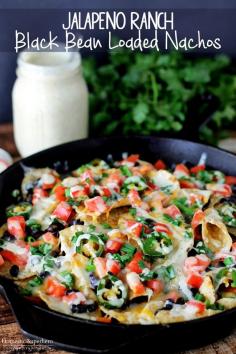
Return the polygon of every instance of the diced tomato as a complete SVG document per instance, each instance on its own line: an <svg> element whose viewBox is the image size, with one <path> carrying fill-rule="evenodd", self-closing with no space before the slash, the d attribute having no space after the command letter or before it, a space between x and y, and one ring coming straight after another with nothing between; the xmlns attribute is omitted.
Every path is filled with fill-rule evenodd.
<svg viewBox="0 0 236 354"><path fill-rule="evenodd" d="M117 253L119 251L123 244L124 243L118 240L108 240L106 244L106 252L113 253Z"/></svg>
<svg viewBox="0 0 236 354"><path fill-rule="evenodd" d="M67 222L70 216L72 211L72 206L67 203L62 201L62 202L59 203L56 208L53 212L53 215L60 220Z"/></svg>
<svg viewBox="0 0 236 354"><path fill-rule="evenodd" d="M114 274L115 275L116 275L120 272L121 268L119 263L116 260L108 259L106 261L106 266L107 272L110 272Z"/></svg>
<svg viewBox="0 0 236 354"><path fill-rule="evenodd" d="M94 177L92 171L88 170L87 170L80 175L80 180L81 182L85 182L89 184L95 184Z"/></svg>
<svg viewBox="0 0 236 354"><path fill-rule="evenodd" d="M48 243L55 247L56 246L58 245L58 239L50 232L45 233L43 236L42 235L44 241L47 243Z"/></svg>
<svg viewBox="0 0 236 354"><path fill-rule="evenodd" d="M45 279L45 286L46 294L55 297L62 297L65 295L66 291L66 287L58 282L57 280L50 276Z"/></svg>
<svg viewBox="0 0 236 354"><path fill-rule="evenodd" d="M200 275L196 273L190 273L187 278L186 281L188 286L189 286L193 288L200 288L200 285L201 287L203 281L203 277Z"/></svg>
<svg viewBox="0 0 236 354"><path fill-rule="evenodd" d="M147 184L150 190L156 190L158 187L153 183L149 181Z"/></svg>
<svg viewBox="0 0 236 354"><path fill-rule="evenodd" d="M136 252L133 258L126 266L126 268L132 272L138 273L138 274L142 273L142 269L139 264L139 263L142 259L142 253L140 252Z"/></svg>
<svg viewBox="0 0 236 354"><path fill-rule="evenodd" d="M229 185L236 185L236 177L234 176L225 176L225 183Z"/></svg>
<svg viewBox="0 0 236 354"><path fill-rule="evenodd" d="M191 169L190 167L190 172L194 174L196 174L200 171L206 170L205 169L205 165L203 164L199 165L197 165L192 167Z"/></svg>
<svg viewBox="0 0 236 354"><path fill-rule="evenodd" d="M158 279L153 279L155 280L149 280L146 282L146 286L154 291L156 294L161 292L163 290L164 286L162 281Z"/></svg>
<svg viewBox="0 0 236 354"><path fill-rule="evenodd" d="M131 206L135 207L136 206L140 206L142 202L142 201L137 190L133 189L129 191L128 195L128 199L131 204Z"/></svg>
<svg viewBox="0 0 236 354"><path fill-rule="evenodd" d="M221 195L225 197L230 197L232 194L232 190L230 186L231 185L226 184L210 183L212 184L207 184L207 189L211 191L216 195Z"/></svg>
<svg viewBox="0 0 236 354"><path fill-rule="evenodd" d="M200 314L204 312L206 307L205 308L205 304L199 301L193 300L191 300L187 302L186 305L186 306L190 306L196 309L196 313L199 313Z"/></svg>
<svg viewBox="0 0 236 354"><path fill-rule="evenodd" d="M55 196L57 201L62 202L60 201L65 201L66 199L65 194L65 190L66 188L61 185L59 185L55 187L54 192Z"/></svg>
<svg viewBox="0 0 236 354"><path fill-rule="evenodd" d="M172 217L173 218L175 218L183 215L181 213L177 206L173 205L170 206L164 209L164 214L166 214Z"/></svg>
<svg viewBox="0 0 236 354"><path fill-rule="evenodd" d="M185 176L189 176L189 169L183 164L177 164L174 171L174 175L178 178Z"/></svg>
<svg viewBox="0 0 236 354"><path fill-rule="evenodd" d="M14 265L16 265L20 267L24 267L27 263L27 256L26 254L18 255L8 250L2 250L0 253L0 254L4 260L8 261Z"/></svg>
<svg viewBox="0 0 236 354"><path fill-rule="evenodd" d="M135 164L139 159L139 155L137 154L133 154L129 155L126 159L122 160L122 161L121 163L123 164L127 162L129 162Z"/></svg>
<svg viewBox="0 0 236 354"><path fill-rule="evenodd" d="M181 189L182 188L191 189L196 188L196 184L190 181L182 179L182 180L180 179L179 181Z"/></svg>
<svg viewBox="0 0 236 354"><path fill-rule="evenodd" d="M18 239L24 239L26 235L25 230L26 225L25 220L23 216L14 216L8 218L7 221L8 232L12 235Z"/></svg>
<svg viewBox="0 0 236 354"><path fill-rule="evenodd" d="M101 279L102 278L107 275L106 263L106 259L101 257L96 257L95 259L94 257L94 262L93 262L95 267L97 276Z"/></svg>
<svg viewBox="0 0 236 354"><path fill-rule="evenodd" d="M197 273L202 272L209 266L210 262L210 260L206 255L202 254L194 257L188 257L185 259L184 266L184 270L186 274L193 273Z"/></svg>
<svg viewBox="0 0 236 354"><path fill-rule="evenodd" d="M103 197L98 196L87 200L85 200L85 205L88 210L92 212L97 212L101 214L108 210L109 207L108 206L102 198Z"/></svg>
<svg viewBox="0 0 236 354"><path fill-rule="evenodd" d="M194 215L191 222L191 227L194 229L201 224L205 216L204 212L201 210L197 210L194 214Z"/></svg>
<svg viewBox="0 0 236 354"><path fill-rule="evenodd" d="M35 187L37 188L34 188L33 192L32 203L34 205L42 198L48 197L48 193L45 189L44 191L42 188Z"/></svg>
<svg viewBox="0 0 236 354"><path fill-rule="evenodd" d="M144 293L145 293L145 287L142 283L137 273L135 272L131 272L126 275L126 277L127 283L129 287L136 295L140 295Z"/></svg>
<svg viewBox="0 0 236 354"><path fill-rule="evenodd" d="M70 188L70 194L72 198L76 198L88 196L90 189L88 184L87 184L83 186L77 185Z"/></svg>
<svg viewBox="0 0 236 354"><path fill-rule="evenodd" d="M99 190L101 196L110 197L112 194L109 188L108 188L104 186L100 186L99 189Z"/></svg>
<svg viewBox="0 0 236 354"><path fill-rule="evenodd" d="M2 256L0 254L0 267L4 264L4 260Z"/></svg>
<svg viewBox="0 0 236 354"><path fill-rule="evenodd" d="M169 228L166 224L158 222L159 223L156 223L154 227L155 231L160 232L166 233L166 234L170 235L172 234Z"/></svg>
<svg viewBox="0 0 236 354"><path fill-rule="evenodd" d="M134 221L135 220L127 220L126 222L127 226L127 230L126 230L127 232L132 234L137 237L140 237L142 230L143 227L142 223Z"/></svg>
<svg viewBox="0 0 236 354"><path fill-rule="evenodd" d="M54 186L56 182L56 179L54 175L53 177L53 175L49 173L44 173L41 179L42 187L42 189L46 190L48 189L52 189Z"/></svg>
<svg viewBox="0 0 236 354"><path fill-rule="evenodd" d="M156 161L154 165L154 166L157 170L166 169L167 165L166 167L166 164L160 159Z"/></svg>

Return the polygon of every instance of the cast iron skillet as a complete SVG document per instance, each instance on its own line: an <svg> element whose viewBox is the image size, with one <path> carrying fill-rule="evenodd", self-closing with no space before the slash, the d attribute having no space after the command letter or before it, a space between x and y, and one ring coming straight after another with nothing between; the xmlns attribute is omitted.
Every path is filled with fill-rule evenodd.
<svg viewBox="0 0 236 354"><path fill-rule="evenodd" d="M84 353L99 353L127 351L131 352L152 349L161 353L194 347L208 343L229 333L233 326L233 321L236 317L236 308L211 317L167 325L138 325L106 324L70 317L27 302L16 293L14 286L10 281L0 278L0 289L10 304L23 332L31 338L44 338L53 341L53 345L60 347L69 351ZM22 163L27 166L42 167L47 166L52 167L56 161L67 161L70 170L97 157L106 158L108 154L112 154L115 159L121 159L121 152L139 153L143 159L153 162L159 158L164 159L169 165L186 160L195 165L198 161L200 156L203 152L207 152L207 165L212 168L221 170L227 174L236 175L236 156L222 150L200 144L182 140L151 137L111 137L113 138L87 139L65 144L43 151L17 162L0 175L0 223L4 222L5 207L12 202L11 191L19 187L23 176Z"/></svg>

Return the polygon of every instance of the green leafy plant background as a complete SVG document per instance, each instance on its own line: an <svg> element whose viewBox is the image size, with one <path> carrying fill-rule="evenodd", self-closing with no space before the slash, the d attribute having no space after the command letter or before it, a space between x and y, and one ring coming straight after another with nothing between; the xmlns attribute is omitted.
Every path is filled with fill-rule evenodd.
<svg viewBox="0 0 236 354"><path fill-rule="evenodd" d="M105 64L99 65L94 58L85 58L83 69L90 93L90 135L139 134L170 134L178 135L184 127L187 121L197 120L196 125L207 118L209 120L196 132L198 139L215 145L218 139L224 135L225 130L233 126L236 120L236 71L229 58L224 55L212 57L189 58L178 52L173 52L166 54L162 54L154 52L145 53L137 52L132 52L126 49L121 49L117 51L111 51ZM214 101L214 108L208 117L208 101L202 99L207 97Z"/></svg>

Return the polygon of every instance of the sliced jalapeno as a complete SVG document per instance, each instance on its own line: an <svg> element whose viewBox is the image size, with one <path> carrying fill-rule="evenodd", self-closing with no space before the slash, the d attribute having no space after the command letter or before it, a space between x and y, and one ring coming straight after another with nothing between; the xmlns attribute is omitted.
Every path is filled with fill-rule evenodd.
<svg viewBox="0 0 236 354"><path fill-rule="evenodd" d="M109 275L101 279L98 285L96 294L97 296L98 302L105 307L109 309L121 308L125 303L127 298L127 290L124 284L121 280L116 277L112 275Z"/></svg>
<svg viewBox="0 0 236 354"><path fill-rule="evenodd" d="M123 185L123 189L127 190L127 191L131 189L135 189L139 191L141 191L147 188L147 184L146 184L144 179L142 177L136 176L132 176L130 177L129 177L125 180Z"/></svg>
<svg viewBox="0 0 236 354"><path fill-rule="evenodd" d="M145 255L156 257L162 257L168 254L172 251L173 248L171 239L167 236L161 233L155 233L146 239L143 243L143 251Z"/></svg>
<svg viewBox="0 0 236 354"><path fill-rule="evenodd" d="M18 216L23 216L27 218L30 214L32 210L32 206L30 203L26 202L22 202L16 205L12 205L10 206L6 209L6 213L7 217Z"/></svg>
<svg viewBox="0 0 236 354"><path fill-rule="evenodd" d="M83 234L78 237L78 238L76 242L76 251L77 253L81 253L87 257L96 257L101 255L104 250L104 244L102 240L97 236L93 234Z"/></svg>

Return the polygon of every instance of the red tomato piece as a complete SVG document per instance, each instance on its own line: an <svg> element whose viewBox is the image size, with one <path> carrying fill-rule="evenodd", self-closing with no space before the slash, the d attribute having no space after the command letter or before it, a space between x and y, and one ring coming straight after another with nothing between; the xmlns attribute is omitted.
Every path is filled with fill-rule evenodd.
<svg viewBox="0 0 236 354"><path fill-rule="evenodd" d="M189 174L189 169L183 164L177 164L174 171L174 175L178 178L184 176L189 176L190 172Z"/></svg>
<svg viewBox="0 0 236 354"><path fill-rule="evenodd" d="M196 188L196 184L190 181L186 180L182 179L184 180L179 180L180 186L182 188L191 189Z"/></svg>
<svg viewBox="0 0 236 354"><path fill-rule="evenodd" d="M236 177L234 176L225 176L225 183L229 185L236 185Z"/></svg>
<svg viewBox="0 0 236 354"><path fill-rule="evenodd" d="M110 272L114 274L115 275L116 275L120 272L121 268L119 263L115 260L111 259L107 259L106 262L106 266L107 272Z"/></svg>
<svg viewBox="0 0 236 354"><path fill-rule="evenodd" d="M133 154L129 155L126 159L122 160L122 163L128 162L133 163L135 164L139 159L139 154Z"/></svg>
<svg viewBox="0 0 236 354"><path fill-rule="evenodd" d="M190 273L187 278L186 281L188 286L189 286L193 288L200 288L200 285L201 287L203 281L203 277L200 275L196 273Z"/></svg>
<svg viewBox="0 0 236 354"><path fill-rule="evenodd" d="M128 199L131 204L131 206L135 207L136 206L140 206L142 202L142 201L137 190L133 189L129 191L128 195Z"/></svg>
<svg viewBox="0 0 236 354"><path fill-rule="evenodd" d="M192 167L191 169L190 167L190 172L194 174L196 174L200 171L206 170L205 169L205 165L203 164L199 165L197 165Z"/></svg>
<svg viewBox="0 0 236 354"><path fill-rule="evenodd" d="M154 165L154 166L157 170L166 169L167 166L166 165L163 161L163 160L160 159L156 161Z"/></svg>
<svg viewBox="0 0 236 354"><path fill-rule="evenodd" d="M60 220L67 222L70 216L72 211L72 206L67 203L63 201L59 203L56 208L53 212L53 215Z"/></svg>
<svg viewBox="0 0 236 354"><path fill-rule="evenodd" d="M72 198L76 198L88 196L90 189L88 184L87 184L83 186L77 185L70 188L70 194Z"/></svg>
<svg viewBox="0 0 236 354"><path fill-rule="evenodd" d="M74 292L72 292L68 294L64 296L63 296L62 300L67 302L71 302L74 301L77 297L76 293Z"/></svg>
<svg viewBox="0 0 236 354"><path fill-rule="evenodd" d="M106 259L101 257L96 257L95 259L94 257L94 262L93 262L95 267L97 276L101 279L102 278L106 276L107 274L106 263Z"/></svg>
<svg viewBox="0 0 236 354"><path fill-rule="evenodd" d="M46 293L51 296L56 297L62 297L65 295L66 291L66 287L58 282L57 280L50 276L46 278L45 283Z"/></svg>
<svg viewBox="0 0 236 354"><path fill-rule="evenodd" d="M164 214L166 214L172 217L172 218L176 218L182 216L182 215L180 211L177 206L173 205L170 206L164 209Z"/></svg>
<svg viewBox="0 0 236 354"><path fill-rule="evenodd" d="M2 256L0 254L0 267L4 264L4 260Z"/></svg>
<svg viewBox="0 0 236 354"><path fill-rule="evenodd" d="M45 233L43 236L42 235L44 241L47 243L51 244L53 246L57 246L58 242L58 239L50 232Z"/></svg>
<svg viewBox="0 0 236 354"><path fill-rule="evenodd" d="M193 273L197 273L202 272L209 266L210 262L210 260L206 255L202 254L194 257L188 257L185 259L184 266L184 270L186 274Z"/></svg>
<svg viewBox="0 0 236 354"><path fill-rule="evenodd" d="M136 236L136 237L140 237L142 230L143 226L142 223L134 221L135 220L127 220L127 232L132 234Z"/></svg>
<svg viewBox="0 0 236 354"><path fill-rule="evenodd" d="M26 225L25 220L23 216L14 216L8 218L7 221L8 232L12 235L18 239L24 239L26 235L25 230Z"/></svg>
<svg viewBox="0 0 236 354"><path fill-rule="evenodd" d="M116 240L108 240L106 244L106 252L113 253L117 253L119 251L123 244L123 242Z"/></svg>
<svg viewBox="0 0 236 354"><path fill-rule="evenodd" d="M133 258L126 266L126 268L132 272L138 273L138 274L142 273L142 269L139 264L139 263L142 259L142 253L140 252L136 252Z"/></svg>
<svg viewBox="0 0 236 354"><path fill-rule="evenodd" d="M135 272L130 272L132 273L128 273L126 276L127 283L130 289L137 295L141 295L145 293L145 287L142 283L137 273Z"/></svg>
<svg viewBox="0 0 236 354"><path fill-rule="evenodd" d="M85 205L88 210L92 212L99 212L101 214L105 212L109 208L108 206L102 198L103 197L98 196L87 200L85 200Z"/></svg>
<svg viewBox="0 0 236 354"><path fill-rule="evenodd" d="M191 227L194 229L201 224L205 216L204 212L201 210L197 210L194 214L194 215L191 222Z"/></svg>
<svg viewBox="0 0 236 354"><path fill-rule="evenodd" d="M48 193L45 189L44 191L42 188L35 187L37 188L34 188L33 192L32 203L34 205L42 198L48 197Z"/></svg>
<svg viewBox="0 0 236 354"><path fill-rule="evenodd" d="M89 184L95 184L94 177L92 171L88 170L87 170L80 175L80 180L81 182L85 182Z"/></svg>
<svg viewBox="0 0 236 354"><path fill-rule="evenodd" d="M27 255L18 255L12 252L7 250L4 250L0 252L0 254L4 260L8 261L14 265L16 265L20 267L24 267L27 263Z"/></svg>
<svg viewBox="0 0 236 354"><path fill-rule="evenodd" d="M160 232L166 233L166 234L170 235L172 234L169 228L166 224L158 222L159 223L156 223L154 227L155 231Z"/></svg>
<svg viewBox="0 0 236 354"><path fill-rule="evenodd" d="M146 286L151 289L157 294L161 292L163 290L164 286L162 281L158 279L153 279L155 280L149 280L146 282Z"/></svg>
<svg viewBox="0 0 236 354"><path fill-rule="evenodd" d="M101 196L110 197L112 194L109 188L104 186L100 186L99 189L99 191Z"/></svg>
<svg viewBox="0 0 236 354"><path fill-rule="evenodd" d="M200 314L204 312L206 307L205 308L205 304L199 301L193 300L191 300L187 302L186 305L189 306L194 307L196 309L196 313L199 313Z"/></svg>
<svg viewBox="0 0 236 354"><path fill-rule="evenodd" d="M65 190L66 188L61 185L59 185L55 187L54 192L55 196L57 201L62 202L60 201L65 201L66 199L65 194Z"/></svg>
<svg viewBox="0 0 236 354"><path fill-rule="evenodd" d="M54 186L56 182L56 177L49 173L44 173L41 179L42 187L42 189L46 190L48 189L52 189Z"/></svg>

